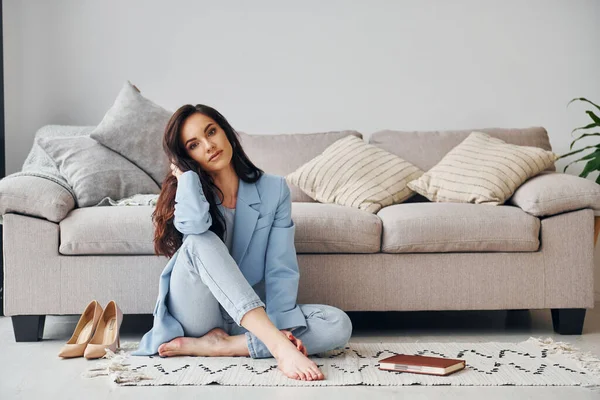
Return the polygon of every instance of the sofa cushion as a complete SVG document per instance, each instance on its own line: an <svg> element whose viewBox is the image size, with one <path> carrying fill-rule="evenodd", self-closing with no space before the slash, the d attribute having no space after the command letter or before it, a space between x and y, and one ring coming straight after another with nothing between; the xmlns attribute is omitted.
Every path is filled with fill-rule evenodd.
<svg viewBox="0 0 600 400"><path fill-rule="evenodd" d="M44 150L38 143L40 139L44 138L65 137L88 136L96 126L81 126L59 125L44 125L37 130L35 134L33 144L22 166L21 172L25 174L33 174L50 179L61 185L70 192L75 199L76 195L66 178L62 175L53 159Z"/></svg>
<svg viewBox="0 0 600 400"><path fill-rule="evenodd" d="M494 205L503 204L523 182L553 165L558 156L552 152L535 147L510 144L481 132L473 132L461 143L453 149L437 164L418 179L408 183L408 187L435 202L448 202L471 203Z"/></svg>
<svg viewBox="0 0 600 400"><path fill-rule="evenodd" d="M425 171L429 170L441 160L451 150L465 139L474 131L486 133L491 136L515 145L537 147L548 151L552 150L547 132L542 126L522 129L488 128L479 129L438 131L397 131L387 130L375 132L370 136L369 143L397 155ZM550 165L547 170L555 172L555 165Z"/></svg>
<svg viewBox="0 0 600 400"><path fill-rule="evenodd" d="M9 213L17 213L44 218L53 222L60 222L75 206L75 200L69 191L59 184L49 179L36 176L14 176L10 175L0 180L0 216Z"/></svg>
<svg viewBox="0 0 600 400"><path fill-rule="evenodd" d="M86 135L75 137L63 137L39 138L38 143L55 162L60 172L64 176L76 195L77 207L86 207L96 205L105 197L119 199L136 194L156 194L160 192L159 186L144 172L125 158L100 144Z"/></svg>
<svg viewBox="0 0 600 400"><path fill-rule="evenodd" d="M154 254L153 245L153 226L151 215L155 208L151 206L109 206L105 207L91 207L73 210L67 217L60 222L60 253L66 255L117 254ZM292 218L296 227L295 234L296 252L301 253L374 253L380 250L382 222L376 215L343 206L315 203L292 203Z"/></svg>
<svg viewBox="0 0 600 400"><path fill-rule="evenodd" d="M348 207L332 204L310 203L297 202L292 205L292 219L296 227L295 234L295 245L297 253L371 253L380 252L382 224L380 218L373 214Z"/></svg>
<svg viewBox="0 0 600 400"><path fill-rule="evenodd" d="M415 193L406 186L408 182L418 178L423 174L422 170L395 155L375 146L365 143L363 139L352 136L348 136L337 141L328 147L319 155L290 174L286 176L287 183L298 186L311 197L322 203L337 204L344 206L356 208L371 213L376 213L383 207L403 202Z"/></svg>
<svg viewBox="0 0 600 400"><path fill-rule="evenodd" d="M115 254L154 254L153 245L153 239L154 229L151 215L155 208L151 206L108 206L104 207L90 207L75 209L64 219L60 223L60 240L59 253L66 255Z"/></svg>
<svg viewBox="0 0 600 400"><path fill-rule="evenodd" d="M269 173L281 176L285 176L323 152L323 150L336 141L347 136L352 135L362 139L362 134L356 131L336 131L320 133L299 133L270 135L266 134L250 134L239 132L241 143L250 160L259 168ZM293 184L289 184L292 202L314 202L316 201Z"/></svg>
<svg viewBox="0 0 600 400"><path fill-rule="evenodd" d="M545 172L530 179L520 186L509 200L510 203L519 207L524 211L535 216L546 216L586 208L593 208L596 215L600 215L600 185L591 180L569 174L554 172Z"/></svg>
<svg viewBox="0 0 600 400"><path fill-rule="evenodd" d="M140 91L128 81L124 84L113 105L108 111L101 122L89 136L100 143L125 157L145 172L160 186L169 172L169 161L162 147L165 128L173 112L165 109L141 95Z"/></svg>
<svg viewBox="0 0 600 400"><path fill-rule="evenodd" d="M483 205L455 203L413 203L396 205L384 208L377 214L383 221L382 252L388 253L437 252L487 252L491 251L514 252L537 251L540 243L539 238L540 223L539 219L528 214L516 207L510 206L487 207Z"/></svg>

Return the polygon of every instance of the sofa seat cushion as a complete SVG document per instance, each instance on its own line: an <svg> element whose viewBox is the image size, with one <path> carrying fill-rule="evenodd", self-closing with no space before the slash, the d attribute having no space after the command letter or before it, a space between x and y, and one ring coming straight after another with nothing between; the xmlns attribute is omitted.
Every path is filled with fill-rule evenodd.
<svg viewBox="0 0 600 400"><path fill-rule="evenodd" d="M144 255L154 254L153 236L154 228L151 215L156 207L150 206L108 206L73 209L60 223L60 241L59 252L64 255L109 255L113 254ZM292 218L296 227L295 240L297 253L374 253L380 250L382 226L380 218L373 214L347 207L337 205L314 203L301 203L293 202L292 207Z"/></svg>
<svg viewBox="0 0 600 400"><path fill-rule="evenodd" d="M294 202L292 206L292 219L296 227L295 232L295 245L297 253L375 253L380 251L382 227L382 222L377 215L349 207L333 204Z"/></svg>
<svg viewBox="0 0 600 400"><path fill-rule="evenodd" d="M145 255L154 254L153 236L154 230L151 214L156 208L152 206L106 206L102 207L90 207L74 209L60 223L60 240L59 253L66 255L86 255L97 254L108 255L112 254Z"/></svg>
<svg viewBox="0 0 600 400"><path fill-rule="evenodd" d="M385 207L377 214L383 222L382 245L382 253L478 252L531 252L539 250L540 219L526 213L519 208L512 206L494 206L465 203L408 203Z"/></svg>

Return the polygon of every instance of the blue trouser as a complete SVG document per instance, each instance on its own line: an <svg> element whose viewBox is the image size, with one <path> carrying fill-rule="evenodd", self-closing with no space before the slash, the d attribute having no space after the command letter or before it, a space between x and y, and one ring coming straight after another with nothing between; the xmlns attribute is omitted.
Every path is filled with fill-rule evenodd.
<svg viewBox="0 0 600 400"><path fill-rule="evenodd" d="M263 342L252 333L239 325L243 315L252 309L266 306L243 275L223 242L211 230L198 235L189 235L183 243L189 250L180 252L172 271L166 305L172 316L182 325L186 337L200 337L216 327L222 328L230 335L245 334L250 356L254 358L265 358L273 356ZM301 327L292 331L294 335L302 341L309 355L344 347L352 334L352 324L346 313L339 309L331 306L312 304L299 304L300 308L306 318L307 328Z"/></svg>

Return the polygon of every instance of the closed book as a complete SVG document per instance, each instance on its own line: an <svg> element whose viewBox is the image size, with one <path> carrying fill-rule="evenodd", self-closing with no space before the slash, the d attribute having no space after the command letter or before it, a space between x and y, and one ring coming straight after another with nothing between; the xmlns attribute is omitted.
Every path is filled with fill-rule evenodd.
<svg viewBox="0 0 600 400"><path fill-rule="evenodd" d="M400 354L380 360L379 361L379 369L404 372L445 376L465 368L465 360L443 358L439 357L432 357L416 355L410 355Z"/></svg>

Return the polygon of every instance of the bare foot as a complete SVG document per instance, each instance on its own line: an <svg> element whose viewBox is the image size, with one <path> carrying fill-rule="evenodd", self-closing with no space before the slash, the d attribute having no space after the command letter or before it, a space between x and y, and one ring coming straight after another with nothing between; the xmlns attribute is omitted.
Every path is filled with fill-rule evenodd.
<svg viewBox="0 0 600 400"><path fill-rule="evenodd" d="M302 380L306 380L310 381L315 380L323 380L324 376L315 363L299 351L291 342L287 342L285 345L278 349L276 358L278 362L278 367L288 378Z"/></svg>
<svg viewBox="0 0 600 400"><path fill-rule="evenodd" d="M158 349L160 357L179 356L223 356L227 346L226 341L229 336L222 328L214 328L203 336L198 338L188 337L178 337L166 343L161 344Z"/></svg>

